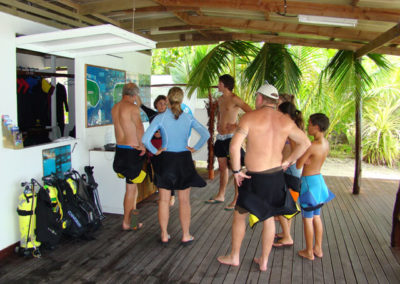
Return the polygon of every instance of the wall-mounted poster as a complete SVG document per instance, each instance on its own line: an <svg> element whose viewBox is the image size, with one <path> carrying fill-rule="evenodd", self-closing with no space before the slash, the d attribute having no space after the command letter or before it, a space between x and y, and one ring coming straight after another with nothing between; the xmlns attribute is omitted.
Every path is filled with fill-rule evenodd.
<svg viewBox="0 0 400 284"><path fill-rule="evenodd" d="M86 65L86 95L87 127L99 126L103 125L112 124L111 110L114 104L120 101L122 90L126 80L126 71L97 66Z"/></svg>
<svg viewBox="0 0 400 284"><path fill-rule="evenodd" d="M129 83L134 83L139 87L140 91L140 99L142 100L142 104L151 108L153 108L153 106L149 104L151 103L150 85L151 76L146 74L142 74L138 73L128 72L127 76L126 77L126 82ZM140 118L144 121L149 121L149 120L147 116L142 109L141 111L140 109Z"/></svg>
<svg viewBox="0 0 400 284"><path fill-rule="evenodd" d="M43 175L48 176L55 173L59 177L63 177L63 174L71 169L71 145L62 146L54 148L46 149L42 151L43 163Z"/></svg>
<svg viewBox="0 0 400 284"><path fill-rule="evenodd" d="M129 83L133 83L137 84L140 90L140 95L142 103L147 106L151 108L153 108L153 106L149 103L151 103L151 99L150 86L151 76L147 74L142 74L138 73L128 72L126 82ZM149 121L147 116L141 109L141 118L143 122Z"/></svg>

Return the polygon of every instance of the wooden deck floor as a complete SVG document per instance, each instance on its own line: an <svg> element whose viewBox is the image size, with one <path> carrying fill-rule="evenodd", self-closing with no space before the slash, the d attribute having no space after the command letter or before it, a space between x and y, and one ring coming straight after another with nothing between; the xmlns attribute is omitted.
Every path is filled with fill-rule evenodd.
<svg viewBox="0 0 400 284"><path fill-rule="evenodd" d="M207 205L203 202L217 190L218 178L209 182L206 189L192 189L192 218L191 233L197 238L192 246L184 247L180 246L180 230L177 205L172 207L169 229L172 238L169 246L163 249L159 243L159 229L157 219L157 204L153 201L141 203L141 216L145 224L142 230L128 233L120 231L121 215L108 215L95 241L78 241L63 243L56 251L44 252L41 259L25 259L14 256L0 262L0 283L242 283L400 283L400 267L390 247L391 219L398 181L363 179L361 193L358 197L351 194L352 182L350 178L338 177L326 177L327 186L336 194L336 198L322 209L324 228L324 258L313 261L305 260L297 256L297 251L304 246L302 223L301 216L296 216L291 232L296 244L292 247L272 249L267 272L260 273L252 260L255 255L259 255L261 247L261 226L257 226L254 230L248 228L242 246L240 267L231 267L220 265L215 257L226 253L230 248L230 232L232 220L232 212L223 211L223 204ZM228 202L232 197L232 182L229 183Z"/></svg>

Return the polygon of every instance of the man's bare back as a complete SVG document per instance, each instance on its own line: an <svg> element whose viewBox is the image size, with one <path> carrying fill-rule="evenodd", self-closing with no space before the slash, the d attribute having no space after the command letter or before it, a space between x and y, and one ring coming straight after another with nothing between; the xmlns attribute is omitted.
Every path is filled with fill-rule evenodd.
<svg viewBox="0 0 400 284"><path fill-rule="evenodd" d="M288 137L296 143L303 143L308 140L304 132L299 129L292 120L283 114L267 106L252 112L245 114L241 119L238 130L239 133L247 133L247 150L245 160L247 170L257 172L277 167L283 166L282 159L282 151ZM285 162L287 166L296 159L296 153L288 156ZM233 139L239 139L240 137L244 138L243 135L235 135ZM236 144L234 140L230 143Z"/></svg>
<svg viewBox="0 0 400 284"><path fill-rule="evenodd" d="M140 143L144 130L140 118L140 111L138 107L134 103L129 101L129 97L124 97L121 101L114 105L112 109L112 118L114 123L116 142L120 145L128 145L132 147L139 147Z"/></svg>

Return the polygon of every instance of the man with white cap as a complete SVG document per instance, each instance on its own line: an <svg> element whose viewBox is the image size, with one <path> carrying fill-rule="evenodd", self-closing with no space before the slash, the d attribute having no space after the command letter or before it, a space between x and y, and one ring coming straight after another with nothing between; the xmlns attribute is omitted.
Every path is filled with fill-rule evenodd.
<svg viewBox="0 0 400 284"><path fill-rule="evenodd" d="M268 83L259 88L256 94L256 110L245 114L240 121L230 144L230 154L235 181L239 187L239 194L234 214L232 229L232 247L230 255L218 257L218 261L224 264L238 266L241 245L246 229L246 218L249 213L257 217L258 221L263 222L262 245L261 257L253 259L264 272L267 268L268 257L273 243L275 232L274 216L287 214L293 210L289 205L291 196L288 190L286 190L283 172L305 152L311 144L305 133L297 127L293 120L276 110L279 97L277 89ZM288 138L296 143L291 155L282 161L282 150ZM247 137L247 148L245 160L246 172L240 171L240 147Z"/></svg>

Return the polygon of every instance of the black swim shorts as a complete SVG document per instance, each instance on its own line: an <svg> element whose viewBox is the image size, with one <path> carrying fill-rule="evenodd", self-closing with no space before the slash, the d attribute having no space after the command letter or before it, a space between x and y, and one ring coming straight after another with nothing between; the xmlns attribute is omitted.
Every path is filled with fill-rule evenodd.
<svg viewBox="0 0 400 284"><path fill-rule="evenodd" d="M231 138L228 138L224 140L219 140L217 139L214 145L214 153L216 157L221 158L228 158L229 161L230 157L230 154L229 149ZM244 162L245 152L242 147L241 150L241 165L244 166Z"/></svg>
<svg viewBox="0 0 400 284"><path fill-rule="evenodd" d="M135 149L129 146L125 145L117 145L113 165L113 169L119 177L125 177L128 184L138 183L142 182L143 179L140 178L141 181L137 182L134 180L141 175L143 175L142 170L144 160L144 156L140 156L141 151Z"/></svg>
<svg viewBox="0 0 400 284"><path fill-rule="evenodd" d="M244 210L256 216L261 222L273 216L293 214L297 211L296 206L290 193L285 184L285 180L283 171L280 167L267 173L261 172L246 172L252 178L248 179L244 179L241 186L239 188L239 193L236 205L239 212Z"/></svg>

